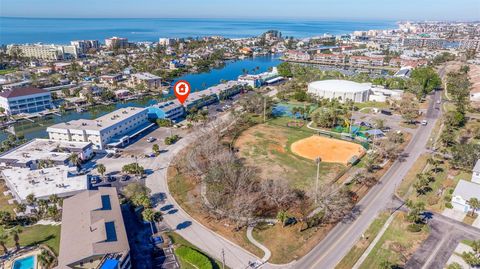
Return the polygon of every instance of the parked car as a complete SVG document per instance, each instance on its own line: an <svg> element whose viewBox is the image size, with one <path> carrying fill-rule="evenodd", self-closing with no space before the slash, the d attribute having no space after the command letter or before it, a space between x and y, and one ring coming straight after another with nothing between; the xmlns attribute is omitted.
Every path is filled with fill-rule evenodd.
<svg viewBox="0 0 480 269"><path fill-rule="evenodd" d="M389 115L388 116L392 115L392 112L389 110L381 110L381 113L385 115Z"/></svg>
<svg viewBox="0 0 480 269"><path fill-rule="evenodd" d="M94 175L90 177L90 182L93 184L97 184L102 182L101 178L99 177L101 176Z"/></svg>
<svg viewBox="0 0 480 269"><path fill-rule="evenodd" d="M427 120L422 120L421 123L421 125L425 125L424 126L428 124Z"/></svg>
<svg viewBox="0 0 480 269"><path fill-rule="evenodd" d="M122 181L128 181L130 178L130 176L128 175L124 175L119 179Z"/></svg>
<svg viewBox="0 0 480 269"><path fill-rule="evenodd" d="M118 179L115 177L110 175L108 176L107 177L107 181L110 182L114 182Z"/></svg>
<svg viewBox="0 0 480 269"><path fill-rule="evenodd" d="M149 137L147 140L147 142L151 143L155 141L157 139L153 137Z"/></svg>
<svg viewBox="0 0 480 269"><path fill-rule="evenodd" d="M112 153L108 153L106 156L106 158L110 158L114 156L114 154Z"/></svg>
<svg viewBox="0 0 480 269"><path fill-rule="evenodd" d="M117 159L117 157L118 159L121 155L117 153L113 155L113 158Z"/></svg>

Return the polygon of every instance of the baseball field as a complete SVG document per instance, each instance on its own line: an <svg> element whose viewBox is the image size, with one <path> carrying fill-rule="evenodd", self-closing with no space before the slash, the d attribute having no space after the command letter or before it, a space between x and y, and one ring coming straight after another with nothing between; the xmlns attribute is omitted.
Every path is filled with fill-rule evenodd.
<svg viewBox="0 0 480 269"><path fill-rule="evenodd" d="M322 162L327 162L347 164L350 159L354 156L360 157L365 151L361 145L346 141L315 135L302 139L292 143L291 148L292 152L302 157L313 160L320 156Z"/></svg>

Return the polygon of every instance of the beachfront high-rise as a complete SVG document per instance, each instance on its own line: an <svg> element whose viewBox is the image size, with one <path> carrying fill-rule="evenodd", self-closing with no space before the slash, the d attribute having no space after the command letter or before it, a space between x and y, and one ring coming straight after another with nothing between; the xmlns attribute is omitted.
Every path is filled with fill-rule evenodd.
<svg viewBox="0 0 480 269"><path fill-rule="evenodd" d="M107 48L112 49L121 49L128 48L128 39L126 38L116 37L113 37L105 39L105 44Z"/></svg>

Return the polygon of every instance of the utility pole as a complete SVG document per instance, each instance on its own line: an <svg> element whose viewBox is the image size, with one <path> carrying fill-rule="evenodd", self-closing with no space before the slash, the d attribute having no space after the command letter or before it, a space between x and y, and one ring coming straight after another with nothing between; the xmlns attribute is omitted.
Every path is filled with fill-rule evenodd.
<svg viewBox="0 0 480 269"><path fill-rule="evenodd" d="M225 253L223 247L222 250L222 269L225 269Z"/></svg>
<svg viewBox="0 0 480 269"><path fill-rule="evenodd" d="M317 157L315 160L317 164L317 173L315 187L315 205L317 205L318 201L318 190L319 178L319 174L321 159L320 157Z"/></svg>

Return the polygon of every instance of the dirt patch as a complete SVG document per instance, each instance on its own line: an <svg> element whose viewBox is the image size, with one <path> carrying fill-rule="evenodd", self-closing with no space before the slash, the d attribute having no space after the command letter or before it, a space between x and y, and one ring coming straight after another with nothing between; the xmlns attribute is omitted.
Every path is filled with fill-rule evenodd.
<svg viewBox="0 0 480 269"><path fill-rule="evenodd" d="M346 165L353 156L360 156L364 154L365 150L361 145L345 141L344 141L316 135L300 140L292 144L291 149L293 153L308 159L314 160L319 156L323 162L328 162L341 163Z"/></svg>

